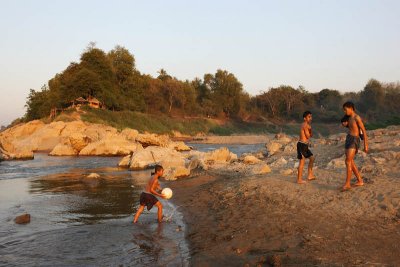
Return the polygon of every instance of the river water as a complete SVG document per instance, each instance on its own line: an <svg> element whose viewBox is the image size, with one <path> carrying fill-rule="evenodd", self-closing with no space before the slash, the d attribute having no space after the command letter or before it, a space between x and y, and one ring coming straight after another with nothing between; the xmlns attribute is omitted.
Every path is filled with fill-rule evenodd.
<svg viewBox="0 0 400 267"><path fill-rule="evenodd" d="M179 208L173 205L171 201L161 200L164 207L164 214L168 220L159 225L156 219L156 208L142 214L137 225L132 225L133 215L137 211L140 192L150 177L151 170L139 171L131 171L115 167L121 158L117 157L51 157L44 154L35 154L34 160L0 162L0 266L189 266L189 251L185 235L185 226ZM264 145L229 145L228 148L239 156L243 153L260 150ZM31 213L31 222L26 225L16 225L13 218L24 213ZM210 151L226 145L204 144L191 144L196 149L203 151ZM100 175L99 179L87 178L89 173L96 173Z"/></svg>
<svg viewBox="0 0 400 267"><path fill-rule="evenodd" d="M185 228L181 214L172 203L163 199L164 213L169 220L158 225L156 218L156 208L142 214L137 225L132 224L133 216L138 206L138 200L141 190L150 177L151 170L133 172L116 168L120 158L112 157L50 157L44 154L35 154L35 160L0 162L0 266L188 266L189 260L188 246L184 238ZM14 223L15 216L24 213L31 213L31 222L26 225L18 225ZM85 178L92 171L101 175L99 179Z"/></svg>

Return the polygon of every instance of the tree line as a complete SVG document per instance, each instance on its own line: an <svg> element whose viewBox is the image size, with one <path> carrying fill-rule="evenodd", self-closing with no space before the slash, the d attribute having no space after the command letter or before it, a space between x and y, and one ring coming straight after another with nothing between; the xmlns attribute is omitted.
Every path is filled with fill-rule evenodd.
<svg viewBox="0 0 400 267"><path fill-rule="evenodd" d="M245 121L258 121L277 120L284 121L300 119L303 110L309 110L314 113L314 118L322 122L337 122L342 115L341 106L344 101L351 100L356 104L356 108L370 121L386 120L399 115L400 91L400 83L383 83L374 79L369 80L362 91L356 92L341 93L334 89L324 89L315 93L308 92L303 86L296 88L287 85L271 88L253 96L244 91L242 83L233 74L225 70L218 70L213 74L206 74L201 78L196 78L192 80L180 80L170 75L164 69L160 69L157 77L141 73L136 67L134 55L122 46L117 46L109 52L104 52L92 43L82 52L79 63L73 62L64 70L53 77L39 90L31 89L26 104L27 110L24 119L27 121L48 116L51 108L68 108L73 100L79 97L96 97L110 110L118 111L127 110L153 114L165 114L176 117L209 117Z"/></svg>

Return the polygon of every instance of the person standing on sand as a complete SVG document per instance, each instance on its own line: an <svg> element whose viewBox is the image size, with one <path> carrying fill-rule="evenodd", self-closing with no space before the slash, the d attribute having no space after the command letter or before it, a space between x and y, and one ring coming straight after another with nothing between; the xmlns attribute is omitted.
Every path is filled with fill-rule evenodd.
<svg viewBox="0 0 400 267"><path fill-rule="evenodd" d="M313 164L315 159L312 153L309 149L310 144L309 140L312 136L311 122L312 120L312 113L309 111L305 111L303 114L303 118L304 122L302 123L300 131L299 140L297 144L297 157L299 160L298 172L297 181L298 184L302 184L306 183L302 178L302 174L306 158L309 158L308 173L307 180L312 180L316 179L313 173Z"/></svg>
<svg viewBox="0 0 400 267"><path fill-rule="evenodd" d="M363 180L354 161L354 158L360 146L360 132L362 131L363 135L364 145L364 150L367 154L368 150L368 139L366 131L364 125L360 116L355 113L355 108L352 102L349 101L343 104L343 110L345 114L349 117L347 127L349 128L349 132L346 137L345 146L345 153L346 157L345 161L346 165L346 180L345 184L342 188L342 190L348 190L352 187L350 183L352 174L353 172L356 177L357 181L353 186L364 186Z"/></svg>
<svg viewBox="0 0 400 267"><path fill-rule="evenodd" d="M146 206L147 206L147 210L151 210L151 208L155 205L157 206L158 210L158 222L161 223L162 221L162 205L160 201L155 197L155 195L163 198L167 198L165 196L157 192L157 190L160 191L161 189L158 179L163 175L164 170L162 166L156 164L155 168L155 172L151 174L154 176L151 178L146 186L145 190L141 193L140 198L140 206L134 217L133 223L136 223L141 214Z"/></svg>

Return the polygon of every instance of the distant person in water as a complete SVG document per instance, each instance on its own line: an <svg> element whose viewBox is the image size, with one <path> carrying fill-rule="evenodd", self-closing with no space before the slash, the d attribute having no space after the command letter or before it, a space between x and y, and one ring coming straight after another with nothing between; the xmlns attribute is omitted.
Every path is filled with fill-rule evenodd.
<svg viewBox="0 0 400 267"><path fill-rule="evenodd" d="M305 162L305 159L309 159L307 180L312 180L316 179L313 173L313 164L315 159L312 153L309 148L310 144L309 140L312 136L311 122L312 120L312 113L309 111L305 111L303 114L303 118L304 122L302 123L299 136L299 140L297 144L297 157L299 161L297 180L297 184L302 184L306 183L302 178L302 174Z"/></svg>
<svg viewBox="0 0 400 267"><path fill-rule="evenodd" d="M363 180L354 162L354 158L360 147L360 136L362 132L364 144L364 150L367 154L368 150L368 139L366 131L364 125L360 116L356 114L354 104L351 102L347 102L343 104L343 110L346 116L348 116L348 122L345 121L341 124L349 128L349 132L346 137L345 146L345 152L346 158L345 160L347 172L346 173L346 179L345 184L342 188L342 190L347 190L351 188L351 184L350 184L352 173L357 177L357 181L353 186L364 186Z"/></svg>
<svg viewBox="0 0 400 267"><path fill-rule="evenodd" d="M156 164L155 171L152 177L149 181L144 190L140 196L140 206L134 217L133 223L137 222L139 217L143 211L146 205L148 211L155 205L158 209L158 222L160 223L162 220L162 205L160 201L155 197L158 196L162 198L166 198L162 194L158 193L162 190L159 183L159 178L162 177L164 170L162 166Z"/></svg>

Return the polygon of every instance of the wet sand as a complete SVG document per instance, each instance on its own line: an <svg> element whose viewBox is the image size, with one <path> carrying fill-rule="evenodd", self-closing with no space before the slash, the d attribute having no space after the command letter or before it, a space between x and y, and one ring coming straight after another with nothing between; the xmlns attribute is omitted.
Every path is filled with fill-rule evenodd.
<svg viewBox="0 0 400 267"><path fill-rule="evenodd" d="M198 173L190 178L176 181L170 184L174 191L174 202L179 206L187 225L186 237L190 243L191 266L254 266L269 266L281 262L283 266L302 266L306 265L329 266L398 266L400 262L400 189L400 182L396 174L366 179L365 187L354 188L347 192L339 192L338 187L343 184L344 170L330 170L316 169L318 179L305 185L296 185L294 175L288 176L277 173L255 176L244 176L233 173Z"/></svg>

